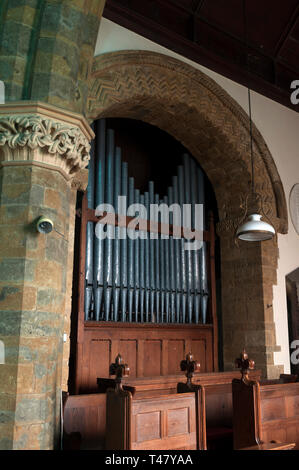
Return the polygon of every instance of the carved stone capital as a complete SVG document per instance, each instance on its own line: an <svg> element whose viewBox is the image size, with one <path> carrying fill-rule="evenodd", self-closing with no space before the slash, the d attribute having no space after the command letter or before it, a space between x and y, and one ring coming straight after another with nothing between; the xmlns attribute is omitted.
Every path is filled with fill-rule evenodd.
<svg viewBox="0 0 299 470"><path fill-rule="evenodd" d="M2 166L7 165L37 164L56 168L69 179L73 174L86 167L89 161L90 141L95 135L84 117L49 104L37 102L14 102L0 106L0 162Z"/></svg>

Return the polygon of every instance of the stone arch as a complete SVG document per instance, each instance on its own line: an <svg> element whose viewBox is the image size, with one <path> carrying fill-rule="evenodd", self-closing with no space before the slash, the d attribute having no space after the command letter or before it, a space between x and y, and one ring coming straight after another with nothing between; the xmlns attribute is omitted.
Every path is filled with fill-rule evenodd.
<svg viewBox="0 0 299 470"><path fill-rule="evenodd" d="M102 55L95 58L89 86L89 95L87 115L90 120L101 117L126 117L143 120L166 131L184 144L201 164L212 182L219 200L223 200L223 195L231 195L247 193L250 184L249 127L248 116L238 104L218 85L210 78L198 70L173 58L156 53L144 51L122 51ZM280 233L287 233L287 207L284 192L276 166L265 142L257 128L253 125L253 135L256 179L257 188L268 206L271 206L271 217ZM219 206L220 217L225 219L225 214L237 215L232 210L232 201L226 201ZM237 180L238 191L231 191L236 189L235 184Z"/></svg>
<svg viewBox="0 0 299 470"><path fill-rule="evenodd" d="M91 121L101 117L118 117L138 119L154 125L167 132L182 143L199 162L213 185L217 200L220 220L218 227L221 243L222 274L225 285L222 294L224 357L224 367L230 369L236 356L244 346L255 352L255 360L267 377L277 375L273 360L273 352L277 350L272 310L267 307L272 305L272 287L275 283L278 253L276 240L260 244L242 244L236 248L234 241L234 230L242 214L242 201L250 188L251 174L250 158L249 119L241 107L218 85L203 73L184 63L165 55L144 51L119 51L95 57L89 83L89 94L87 106L87 117ZM257 128L253 125L253 142L256 188L261 195L267 212L278 232L287 233L287 207L283 187L275 163L263 138ZM244 290L244 281L248 277L250 288Z"/></svg>

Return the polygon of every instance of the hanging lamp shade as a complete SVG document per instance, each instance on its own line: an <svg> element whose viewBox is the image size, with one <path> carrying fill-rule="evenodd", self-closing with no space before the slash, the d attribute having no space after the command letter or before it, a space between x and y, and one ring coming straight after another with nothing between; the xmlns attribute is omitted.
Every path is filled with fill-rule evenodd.
<svg viewBox="0 0 299 470"><path fill-rule="evenodd" d="M256 213L248 216L245 221L237 230L236 236L240 239L246 241L262 241L269 240L273 238L275 234L275 230L273 226L266 222L261 220L262 216Z"/></svg>
<svg viewBox="0 0 299 470"><path fill-rule="evenodd" d="M260 241L269 240L273 238L275 234L275 228L270 224L262 220L262 216L257 212L261 211L263 213L262 207L258 208L252 208L252 213L248 215L247 209L245 215L245 219L237 229L235 234L238 239L246 241ZM251 103L250 89L248 85L248 94L249 116L250 138L251 171L251 184L252 188L251 195L247 195L247 202L250 197L253 200L262 202L260 195L255 192L254 175L254 160L253 143L252 126ZM243 0L244 33L245 41L247 48L247 68L249 74L248 51L247 22L246 19L246 0Z"/></svg>

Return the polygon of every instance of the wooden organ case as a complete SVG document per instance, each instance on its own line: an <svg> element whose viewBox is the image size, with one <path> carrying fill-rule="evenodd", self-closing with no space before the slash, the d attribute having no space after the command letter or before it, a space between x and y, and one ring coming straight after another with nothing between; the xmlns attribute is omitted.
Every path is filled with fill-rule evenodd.
<svg viewBox="0 0 299 470"><path fill-rule="evenodd" d="M218 368L218 345L216 303L215 258L215 237L213 215L203 216L204 224L202 234L197 229L193 232L195 239L202 240L201 248L196 250L185 250L188 234L187 226L194 230L196 204L204 204L204 175L197 163L186 153L181 156L181 164L176 168L166 195L155 194L154 181L149 181L147 190L142 194L135 186L134 178L128 175L128 163L123 161L121 148L115 144L115 131L107 128L107 120L101 119L95 123L96 139L91 152L88 187L82 201L79 269L78 316L76 345L75 394L83 394L97 392L97 377L109 377L109 366L120 353L130 365L131 376L136 378L162 376L180 373L179 366L181 358L191 351L194 356L200 358L202 372L216 372ZM173 204L177 205L183 214L183 204L189 204L191 208L189 226L184 218L178 227L172 211L166 211ZM131 204L138 204L145 208L146 212L134 211ZM159 209L155 212L150 209L155 203ZM136 225L136 212L140 218Z"/></svg>

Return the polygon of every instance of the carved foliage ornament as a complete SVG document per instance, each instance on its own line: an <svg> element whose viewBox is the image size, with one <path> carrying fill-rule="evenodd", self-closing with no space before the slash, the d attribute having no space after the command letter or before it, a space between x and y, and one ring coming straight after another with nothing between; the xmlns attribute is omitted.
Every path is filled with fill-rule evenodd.
<svg viewBox="0 0 299 470"><path fill-rule="evenodd" d="M217 233L219 234L227 232L236 232L237 228L243 223L248 215L254 213L260 213L264 218L266 220L273 225L275 222L275 218L273 204L273 199L268 191L264 193L245 194L241 193L239 207L232 209L229 205L229 203L225 203L222 207L222 219L217 225ZM231 215L233 211L235 215Z"/></svg>
<svg viewBox="0 0 299 470"><path fill-rule="evenodd" d="M39 148L45 148L49 154L57 154L65 158L73 169L72 171L86 167L89 159L90 144L78 127L73 127L69 125L36 115L16 115L6 116L0 115L0 146L8 145L12 149L28 146L32 150Z"/></svg>

